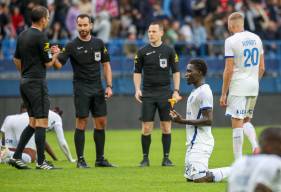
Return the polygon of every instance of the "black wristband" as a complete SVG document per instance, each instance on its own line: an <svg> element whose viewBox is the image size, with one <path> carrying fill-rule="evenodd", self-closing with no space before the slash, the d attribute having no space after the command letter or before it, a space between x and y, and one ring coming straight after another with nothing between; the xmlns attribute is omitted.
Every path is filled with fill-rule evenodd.
<svg viewBox="0 0 281 192"><path fill-rule="evenodd" d="M112 90L112 85L108 85L105 87L110 87Z"/></svg>
<svg viewBox="0 0 281 192"><path fill-rule="evenodd" d="M174 92L176 92L180 93L179 89L174 89Z"/></svg>

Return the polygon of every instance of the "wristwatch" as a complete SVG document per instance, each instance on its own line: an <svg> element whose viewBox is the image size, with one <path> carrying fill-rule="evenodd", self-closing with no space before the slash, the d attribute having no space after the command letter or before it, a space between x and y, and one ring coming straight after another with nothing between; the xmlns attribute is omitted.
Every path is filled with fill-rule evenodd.
<svg viewBox="0 0 281 192"><path fill-rule="evenodd" d="M176 92L180 93L179 89L174 89L174 92Z"/></svg>
<svg viewBox="0 0 281 192"><path fill-rule="evenodd" d="M112 90L112 85L106 85L106 87L110 87Z"/></svg>

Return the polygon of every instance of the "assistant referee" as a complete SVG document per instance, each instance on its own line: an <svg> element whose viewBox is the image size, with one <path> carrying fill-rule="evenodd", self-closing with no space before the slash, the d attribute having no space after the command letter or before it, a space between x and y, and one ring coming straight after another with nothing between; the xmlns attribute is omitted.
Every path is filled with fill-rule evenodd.
<svg viewBox="0 0 281 192"><path fill-rule="evenodd" d="M29 124L22 133L17 147L13 157L9 162L9 164L19 169L26 169L30 168L21 160L22 153L25 147L25 146L35 132L35 140L37 152L37 162L36 169L43 169L45 170L54 169L54 166L45 161L44 151L45 147L45 132L48 127L48 116L50 105L46 79L46 68L53 66L57 67L57 54L51 55L49 44L46 34L42 31L48 26L49 20L49 12L47 8L41 6L37 6L32 10L31 15L32 26L20 34L18 38L14 58L14 62L17 68L21 73L20 92L25 105L26 105L29 117Z"/></svg>
<svg viewBox="0 0 281 192"><path fill-rule="evenodd" d="M135 57L134 83L135 87L135 97L138 102L142 103L142 110L141 114L142 126L142 132L141 139L143 155L143 160L139 163L142 168L150 165L149 158L149 150L151 142L151 134L153 127L154 117L157 109L160 119L160 126L162 130L163 157L162 166L174 166L169 157L171 142L171 121L169 116L170 106L168 100L171 96L179 101L181 98L179 94L180 76L178 64L178 57L174 49L162 43L163 29L163 25L159 22L156 21L151 23L148 29L149 44L140 49ZM173 75L173 84L174 90L172 91L170 87L170 74L171 70ZM144 84L141 90L141 83ZM143 77L143 83L142 81L142 75Z"/></svg>

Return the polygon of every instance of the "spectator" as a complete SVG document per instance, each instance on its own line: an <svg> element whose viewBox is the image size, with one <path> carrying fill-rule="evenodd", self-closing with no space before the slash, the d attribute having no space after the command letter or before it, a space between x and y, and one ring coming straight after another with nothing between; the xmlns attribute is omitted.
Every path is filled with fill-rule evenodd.
<svg viewBox="0 0 281 192"><path fill-rule="evenodd" d="M67 29L71 36L71 39L73 39L77 36L76 25L76 19L77 17L80 13L79 7L78 3L74 3L72 7L71 7L67 13L66 20L66 25Z"/></svg>
<svg viewBox="0 0 281 192"><path fill-rule="evenodd" d="M92 8L91 6L91 2L88 0L80 0L79 3L79 9L81 14L86 14L91 15Z"/></svg>
<svg viewBox="0 0 281 192"><path fill-rule="evenodd" d="M133 31L129 32L127 39L125 40L123 49L124 53L125 54L127 58L132 59L133 59L136 54L138 50L138 48L136 42L136 32L132 30Z"/></svg>
<svg viewBox="0 0 281 192"><path fill-rule="evenodd" d="M24 17L23 16L20 12L19 7L14 7L13 12L11 17L12 23L13 26L17 34L17 35L24 30L24 25L25 25L24 21Z"/></svg>
<svg viewBox="0 0 281 192"><path fill-rule="evenodd" d="M97 37L103 40L103 42L108 43L110 38L111 25L110 22L110 16L107 11L103 11L99 13L97 18L95 22L94 21L94 26L93 30L96 34L97 32Z"/></svg>
<svg viewBox="0 0 281 192"><path fill-rule="evenodd" d="M201 18L198 18L198 17L194 19L193 24L193 43L194 43L197 54L197 55L204 56L206 54L207 38L207 34L205 29L203 25L202 26Z"/></svg>
<svg viewBox="0 0 281 192"><path fill-rule="evenodd" d="M48 39L52 42L64 41L64 40L68 39L68 36L66 31L62 28L60 23L59 22L55 22L52 27L53 28L49 29L48 34Z"/></svg>

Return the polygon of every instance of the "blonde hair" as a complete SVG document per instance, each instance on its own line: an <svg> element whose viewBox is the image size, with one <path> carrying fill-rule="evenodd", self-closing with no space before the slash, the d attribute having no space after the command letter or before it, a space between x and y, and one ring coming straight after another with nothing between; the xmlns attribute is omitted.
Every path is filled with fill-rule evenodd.
<svg viewBox="0 0 281 192"><path fill-rule="evenodd" d="M233 12L228 18L228 22L232 24L231 25L244 27L244 15L242 13L238 12Z"/></svg>

